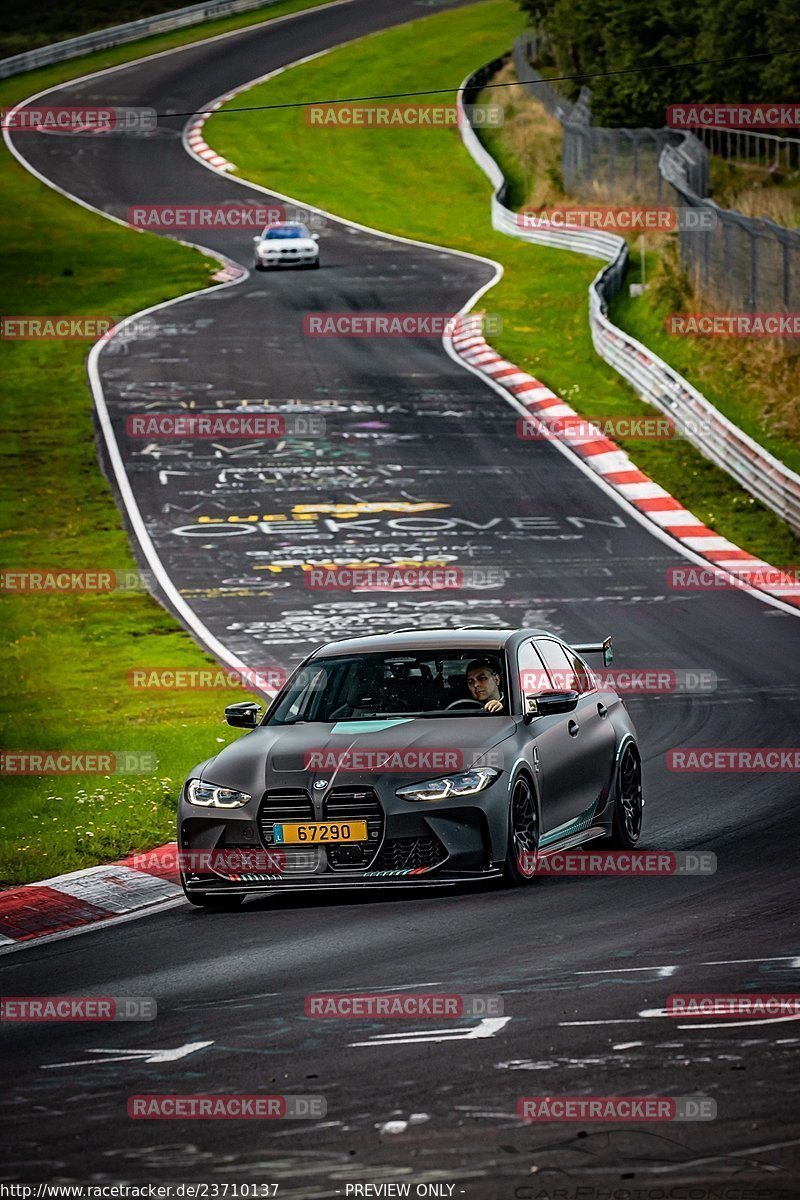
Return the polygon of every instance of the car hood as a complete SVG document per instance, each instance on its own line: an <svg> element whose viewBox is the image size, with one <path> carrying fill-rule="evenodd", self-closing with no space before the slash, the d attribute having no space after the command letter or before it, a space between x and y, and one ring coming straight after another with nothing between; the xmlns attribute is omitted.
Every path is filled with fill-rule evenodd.
<svg viewBox="0 0 800 1200"><path fill-rule="evenodd" d="M375 785L386 779L396 787L470 768L484 754L513 734L518 724L513 717L478 716L434 719L394 719L260 727L228 746L203 766L203 780L258 796L267 788L310 788L317 779L338 785ZM485 761L502 769L497 752Z"/></svg>

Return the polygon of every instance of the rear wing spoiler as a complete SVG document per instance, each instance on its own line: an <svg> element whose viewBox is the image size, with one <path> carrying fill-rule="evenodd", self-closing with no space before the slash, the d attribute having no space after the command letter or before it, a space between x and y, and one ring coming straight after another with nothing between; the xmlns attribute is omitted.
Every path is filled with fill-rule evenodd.
<svg viewBox="0 0 800 1200"><path fill-rule="evenodd" d="M603 658L604 666L609 667L613 659L613 652L612 639L609 635L601 642L574 644L572 648L579 654L602 654Z"/></svg>

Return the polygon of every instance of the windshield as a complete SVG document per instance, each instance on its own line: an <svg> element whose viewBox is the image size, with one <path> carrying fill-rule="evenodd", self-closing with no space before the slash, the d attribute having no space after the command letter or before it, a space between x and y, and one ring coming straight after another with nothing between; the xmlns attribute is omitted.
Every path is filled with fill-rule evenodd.
<svg viewBox="0 0 800 1200"><path fill-rule="evenodd" d="M389 717L486 716L485 703L499 699L502 706L498 714L508 713L505 664L503 652L446 648L421 651L379 653L315 659L297 672L290 682L285 693L266 720L266 725L305 722L365 721Z"/></svg>
<svg viewBox="0 0 800 1200"><path fill-rule="evenodd" d="M287 225L285 226L275 226L267 228L264 233L264 238L269 240L282 239L310 238L309 230L304 225Z"/></svg>

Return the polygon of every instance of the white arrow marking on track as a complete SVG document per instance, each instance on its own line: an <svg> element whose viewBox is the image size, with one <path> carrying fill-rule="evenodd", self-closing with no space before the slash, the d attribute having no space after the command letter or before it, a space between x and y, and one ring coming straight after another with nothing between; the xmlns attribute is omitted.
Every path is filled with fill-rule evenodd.
<svg viewBox="0 0 800 1200"><path fill-rule="evenodd" d="M139 1061L150 1063L161 1063L175 1061L213 1044L213 1041L203 1041L185 1044L181 1046L169 1049L142 1049L138 1050L90 1049L87 1053L110 1055L110 1057L52 1064L44 1064L41 1069L54 1069L87 1065L97 1065L108 1062Z"/></svg>
<svg viewBox="0 0 800 1200"><path fill-rule="evenodd" d="M353 1046L378 1046L402 1044L417 1044L427 1042L442 1042L479 1039L492 1037L510 1021L512 1017L483 1018L478 1025L468 1030L423 1030L377 1035L369 1040L349 1044Z"/></svg>

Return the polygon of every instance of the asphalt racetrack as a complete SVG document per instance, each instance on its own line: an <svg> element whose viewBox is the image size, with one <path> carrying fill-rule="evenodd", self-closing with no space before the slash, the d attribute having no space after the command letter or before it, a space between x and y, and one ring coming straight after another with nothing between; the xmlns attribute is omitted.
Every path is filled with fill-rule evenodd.
<svg viewBox="0 0 800 1200"><path fill-rule="evenodd" d="M440 1183L467 1197L602 1196L612 1189L695 1187L699 1196L798 1194L797 1022L676 1021L660 1012L669 993L792 992L800 966L796 910L798 788L791 774L677 774L666 769L665 752L676 746L789 746L796 739L800 626L795 615L740 591L671 592L665 572L686 561L552 444L518 440L515 409L446 354L439 339L309 338L303 316L328 311L455 311L494 276L491 264L330 222L322 232L321 270L259 273L153 312L146 336L113 340L99 357L100 381L134 498L165 572L209 635L250 666L289 668L315 644L348 634L429 625L547 626L574 643L613 634L617 665L712 671L718 685L706 693L674 692L629 700L645 756L645 847L714 852L718 871L709 877L544 879L531 888L266 898L232 914L199 912L182 903L144 918L7 954L0 959L4 992L156 996L159 1020L151 1024L6 1026L3 1128L10 1146L1 1178L38 1181L280 1183L279 1196L334 1197L354 1183ZM161 113L194 111L233 88L299 58L431 11L411 0L354 1L154 58L48 93L48 105L149 105ZM156 138L14 137L18 149L43 177L98 209L124 218L130 205L265 199L264 195L193 160L181 145L186 116L165 119ZM125 434L130 415L243 404L324 415L326 436L272 447L244 442L223 455L209 442L147 444ZM316 593L302 586L304 558L377 555L427 559L443 554L504 576L503 585L436 595ZM390 990L502 994L506 1021L403 1021L306 1019L303 999L309 992ZM710 1096L717 1104L717 1120L653 1125L523 1124L515 1116L519 1096L574 1094ZM131 1093L264 1092L324 1095L325 1118L293 1121L135 1121L125 1111ZM223 232L196 239L250 269L252 235Z"/></svg>

